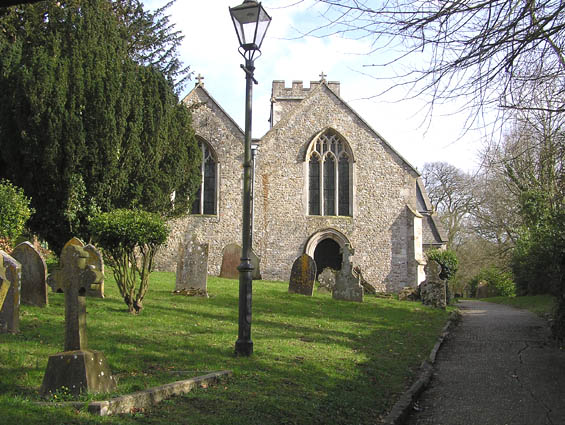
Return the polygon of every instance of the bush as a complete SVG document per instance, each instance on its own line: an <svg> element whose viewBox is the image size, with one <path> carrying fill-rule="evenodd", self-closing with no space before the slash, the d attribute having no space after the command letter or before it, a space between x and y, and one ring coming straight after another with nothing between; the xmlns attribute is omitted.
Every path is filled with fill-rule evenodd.
<svg viewBox="0 0 565 425"><path fill-rule="evenodd" d="M102 249L106 261L113 269L113 273L121 294L131 313L137 314L141 311L143 300L148 288L149 278L152 268L154 256L159 246L165 242L169 234L169 230L161 217L157 214L139 210L118 209L114 211L97 215L90 222L90 230L95 241Z"/></svg>
<svg viewBox="0 0 565 425"><path fill-rule="evenodd" d="M511 273L503 271L495 267L489 267L481 270L477 275L473 277L469 283L471 294L474 297L480 282L486 282L488 288L489 296L515 296L515 285Z"/></svg>
<svg viewBox="0 0 565 425"><path fill-rule="evenodd" d="M426 253L428 260L433 260L440 264L441 268L440 278L444 279L448 281L452 280L457 272L458 268L458 260L456 255L454 251L450 250L445 250L435 249L429 251Z"/></svg>
<svg viewBox="0 0 565 425"><path fill-rule="evenodd" d="M25 196L23 189L15 186L6 180L0 180L0 244L5 248L12 247L16 240L24 231L26 223L34 211L30 206L31 199Z"/></svg>

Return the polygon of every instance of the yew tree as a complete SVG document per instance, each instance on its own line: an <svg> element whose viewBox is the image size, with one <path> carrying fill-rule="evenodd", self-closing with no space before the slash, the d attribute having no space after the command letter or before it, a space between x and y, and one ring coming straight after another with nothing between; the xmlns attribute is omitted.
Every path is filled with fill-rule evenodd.
<svg viewBox="0 0 565 425"><path fill-rule="evenodd" d="M45 239L57 251L72 234L88 239L87 221L95 214L117 208L140 208L166 216L183 213L188 210L188 198L196 189L199 178L200 153L191 124L190 112L179 101L175 89L176 78L182 79L182 70L174 52L180 38L160 15L143 12L141 2L134 0L52 0L0 9L0 178L7 178L32 198L32 206L36 211L29 223L31 230ZM142 53L152 47L158 50L160 46L172 51L156 66ZM133 41L138 34L145 42L135 46ZM169 196L174 192L177 196L174 205ZM162 31L150 39L151 31Z"/></svg>

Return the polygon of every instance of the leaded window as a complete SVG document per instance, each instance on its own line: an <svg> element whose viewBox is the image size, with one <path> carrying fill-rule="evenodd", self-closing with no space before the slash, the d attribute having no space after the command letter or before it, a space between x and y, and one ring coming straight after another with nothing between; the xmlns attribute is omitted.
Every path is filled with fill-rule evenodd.
<svg viewBox="0 0 565 425"><path fill-rule="evenodd" d="M217 160L210 146L204 141L200 139L200 147L202 151L201 174L201 183L193 201L191 213L196 214L214 215L218 212L216 211L217 199Z"/></svg>
<svg viewBox="0 0 565 425"><path fill-rule="evenodd" d="M327 130L314 140L308 152L307 158L308 166L308 215L347 216L352 216L352 181L351 177L352 169L352 156L348 143L333 130Z"/></svg>

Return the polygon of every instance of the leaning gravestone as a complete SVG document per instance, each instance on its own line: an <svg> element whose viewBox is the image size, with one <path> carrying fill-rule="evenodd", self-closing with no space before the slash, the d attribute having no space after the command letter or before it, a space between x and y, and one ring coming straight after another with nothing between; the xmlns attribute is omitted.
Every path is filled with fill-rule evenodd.
<svg viewBox="0 0 565 425"><path fill-rule="evenodd" d="M326 267L318 277L319 286L318 287L318 292L328 293L332 292L335 285L336 279L336 271L328 267Z"/></svg>
<svg viewBox="0 0 565 425"><path fill-rule="evenodd" d="M350 246L349 244L345 244L341 251L342 255L342 266L336 275L336 282L332 294L332 298L334 299L359 302L363 301L364 290L360 282L360 276L354 276L353 271L353 267L350 258L355 252Z"/></svg>
<svg viewBox="0 0 565 425"><path fill-rule="evenodd" d="M313 295L314 283L317 272L316 262L307 254L303 254L294 261L291 271L288 292L311 296Z"/></svg>
<svg viewBox="0 0 565 425"><path fill-rule="evenodd" d="M102 255L100 251L92 244L89 244L84 247L89 256L87 260L87 265L102 273L102 280L99 282L91 285L86 294L93 297L104 298L104 263Z"/></svg>
<svg viewBox="0 0 565 425"><path fill-rule="evenodd" d="M235 244L230 244L223 248L222 257L222 261L220 273L220 277L226 278L237 279L239 276L239 272L237 269L241 262L241 253L242 249L239 245Z"/></svg>
<svg viewBox="0 0 565 425"><path fill-rule="evenodd" d="M15 247L11 255L22 265L21 276L21 302L24 304L33 305L41 307L48 305L48 295L46 279L47 277L47 267L44 259L34 246L29 242L24 242Z"/></svg>
<svg viewBox="0 0 565 425"><path fill-rule="evenodd" d="M441 267L435 260L429 260L425 267L425 273L426 277L425 281L420 284L420 297L423 304L432 306L437 308L446 309L446 281L440 278Z"/></svg>
<svg viewBox="0 0 565 425"><path fill-rule="evenodd" d="M61 255L62 270L60 275L64 289L65 297L65 332L64 351L50 356L40 391L42 395L53 393L63 387L67 388L69 392L75 395L82 393L99 393L110 392L116 388L116 383L103 353L98 351L88 350L86 332L86 294L91 285L99 282L102 278L101 273L87 265L89 255L84 248L73 245L69 245L64 248Z"/></svg>
<svg viewBox="0 0 565 425"><path fill-rule="evenodd" d="M19 332L20 293L21 285L21 266L19 262L0 249L0 258L2 263L0 265L2 285L0 292L4 294L1 298L3 299L0 310L0 333L15 333Z"/></svg>
<svg viewBox="0 0 565 425"><path fill-rule="evenodd" d="M197 239L195 234L190 238L187 237L185 241L179 244L179 254L177 264L175 287L175 293L193 295L208 296L207 289L207 278L209 243L200 243Z"/></svg>

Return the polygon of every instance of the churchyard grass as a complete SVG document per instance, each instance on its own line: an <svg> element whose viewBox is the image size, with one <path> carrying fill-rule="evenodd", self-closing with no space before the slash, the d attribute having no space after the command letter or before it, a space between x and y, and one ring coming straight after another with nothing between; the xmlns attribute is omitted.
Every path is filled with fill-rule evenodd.
<svg viewBox="0 0 565 425"><path fill-rule="evenodd" d="M480 299L484 301L507 305L528 310L538 315L543 316L552 313L556 303L555 297L548 295L537 295L533 296L526 296L504 297L496 297Z"/></svg>
<svg viewBox="0 0 565 425"><path fill-rule="evenodd" d="M165 401L154 408L132 414L103 418L91 416L82 409L45 407L35 404L49 355L62 351L64 334L64 294L49 293L49 307L43 308L21 306L21 334L0 336L0 423L13 424L247 424L372 424L389 410L398 397L413 380L422 360L427 357L447 319L448 312L432 309L415 302L404 302L367 296L364 303L334 301L329 294L316 294L312 297L288 293L288 283L255 281L253 289L253 326L254 355L248 359L233 356L238 317L238 281L211 277L207 280L210 299L173 295L175 277L174 273L153 273L142 313L138 316L129 314L111 276L107 273L105 299L87 298L87 330L88 348L103 351L118 382L119 395L174 381L202 375L210 371L229 369L235 374L216 385ZM63 391L49 401L67 398ZM89 396L84 400L109 398Z"/></svg>

